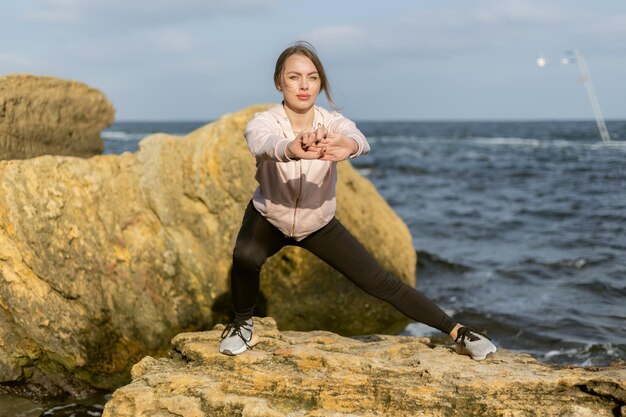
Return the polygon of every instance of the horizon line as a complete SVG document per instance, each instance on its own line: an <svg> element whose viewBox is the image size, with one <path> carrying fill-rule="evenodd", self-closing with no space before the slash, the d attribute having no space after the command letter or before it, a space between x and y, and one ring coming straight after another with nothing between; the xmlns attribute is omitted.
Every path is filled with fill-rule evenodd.
<svg viewBox="0 0 626 417"><path fill-rule="evenodd" d="M416 119L390 119L382 118L378 119L354 118L350 118L357 123L365 122L408 123L453 122L589 122L596 123L595 119L587 118L521 118L517 119L511 118L495 118L491 119L483 118L448 118ZM145 118L115 120L112 124L119 123L210 123L218 120L222 117L208 119L143 119ZM626 122L626 118L605 118L605 122Z"/></svg>

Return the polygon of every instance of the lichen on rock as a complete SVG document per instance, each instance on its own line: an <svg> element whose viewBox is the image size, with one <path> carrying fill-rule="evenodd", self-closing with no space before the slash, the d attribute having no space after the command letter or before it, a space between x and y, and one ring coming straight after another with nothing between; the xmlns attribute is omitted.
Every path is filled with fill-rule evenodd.
<svg viewBox="0 0 626 417"><path fill-rule="evenodd" d="M133 367L131 384L117 390L106 406L103 417L196 416L228 417L233 416L388 416L548 416L597 417L618 415L626 400L626 368L622 366L594 369L552 366L540 363L528 355L502 350L482 363L457 354L448 346L423 337L376 335L349 338L325 331L279 331L274 320L269 317L255 320L255 329L260 336L260 344L236 357L219 354L218 348L222 325L212 331L180 334L173 339L169 358L146 357Z"/></svg>

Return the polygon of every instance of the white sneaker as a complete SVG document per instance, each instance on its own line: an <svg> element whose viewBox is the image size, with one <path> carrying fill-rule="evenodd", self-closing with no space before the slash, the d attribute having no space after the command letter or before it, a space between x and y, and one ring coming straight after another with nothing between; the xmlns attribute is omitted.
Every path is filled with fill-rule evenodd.
<svg viewBox="0 0 626 417"><path fill-rule="evenodd" d="M461 327L458 332L457 337L455 341L459 347L460 353L470 356L475 360L480 361L485 359L497 351L496 347L487 336L473 329L465 327Z"/></svg>
<svg viewBox="0 0 626 417"><path fill-rule="evenodd" d="M257 344L259 340L258 336L254 334L254 331L252 318L244 321L239 320L235 320L227 325L221 335L220 352L221 353L232 356L240 354Z"/></svg>

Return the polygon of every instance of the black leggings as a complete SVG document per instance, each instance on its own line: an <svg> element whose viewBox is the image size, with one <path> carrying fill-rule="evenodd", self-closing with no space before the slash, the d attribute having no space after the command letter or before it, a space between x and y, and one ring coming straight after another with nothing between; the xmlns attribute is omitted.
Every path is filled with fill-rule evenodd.
<svg viewBox="0 0 626 417"><path fill-rule="evenodd" d="M260 275L261 269L267 258L275 254L283 247L289 245L305 248L344 275L365 292L389 303L411 319L428 325L449 334L457 323L421 293L383 269L350 232L335 217L327 225L300 241L286 237L260 214L251 203L247 207L234 249L231 276L231 288L236 319L247 319L252 317L260 286Z"/></svg>

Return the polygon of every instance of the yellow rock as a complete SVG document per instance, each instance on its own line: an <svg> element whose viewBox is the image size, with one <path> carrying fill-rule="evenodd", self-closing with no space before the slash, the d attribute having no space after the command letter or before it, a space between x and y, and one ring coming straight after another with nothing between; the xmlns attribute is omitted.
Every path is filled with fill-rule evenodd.
<svg viewBox="0 0 626 417"><path fill-rule="evenodd" d="M501 350L486 361L476 362L426 338L374 335L366 337L349 338L328 332L278 331L274 320L269 317L255 320L255 329L261 337L258 346L235 357L218 354L221 326L212 331L180 334L173 339L170 359L145 358L133 368L133 382L115 392L102 417L143 417L174 414L194 416L195 411L174 413L174 409L184 404L202 404L204 416L221 417L256 415L271 416L372 416L401 417L424 416L538 416L607 417L617 415L626 398L626 367L622 365L598 369L560 367L541 364L528 356Z"/></svg>
<svg viewBox="0 0 626 417"><path fill-rule="evenodd" d="M51 393L68 392L78 394L91 387L111 389L128 381L130 366L146 354L157 355L168 350L169 340L179 332L206 329L226 320L230 310L229 277L234 243L245 208L255 187L255 161L246 146L242 131L250 117L266 106L256 106L223 117L182 137L157 133L142 140L138 152L87 158L43 156L26 160L0 161L0 377L0 381L42 386ZM283 329L325 329L347 335L399 331L409 321L391 307L363 293L335 271L311 255L296 248L287 248L268 261L262 275L263 300L256 314L273 314ZM367 180L359 176L347 161L340 164L338 191L338 217L386 267L410 284L415 284L415 253L408 230ZM33 381L25 370L38 369L39 380Z"/></svg>
<svg viewBox="0 0 626 417"><path fill-rule="evenodd" d="M80 156L85 157L101 153L103 149L103 143L100 136L101 130L113 123L115 111L112 105L102 92L83 83L50 77L21 74L0 76L0 159L24 159L47 154Z"/></svg>

